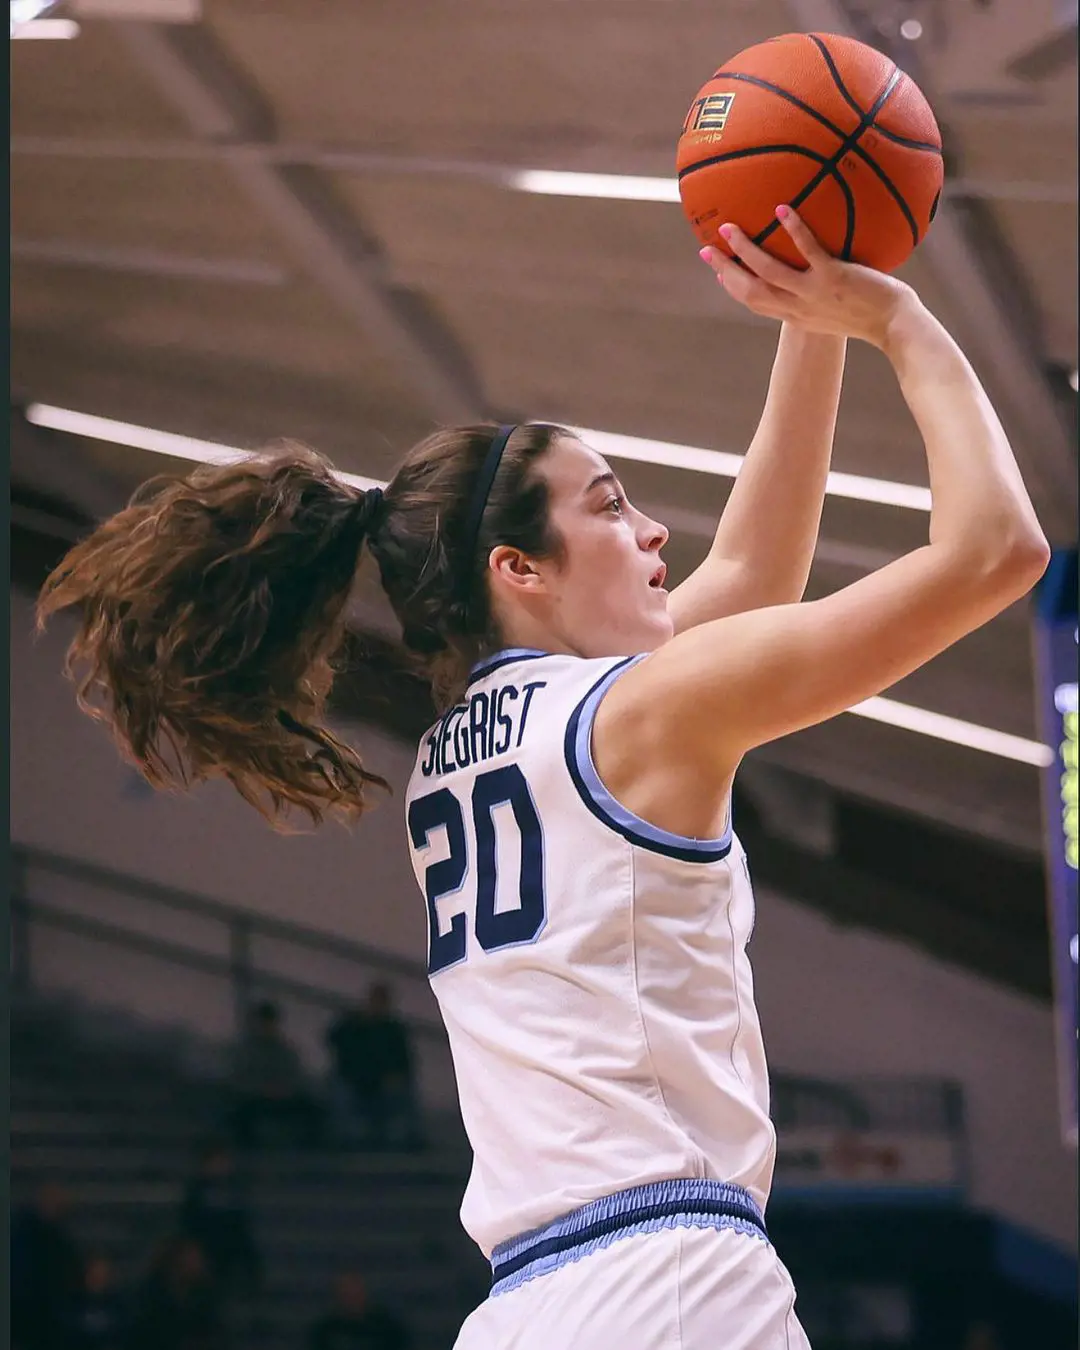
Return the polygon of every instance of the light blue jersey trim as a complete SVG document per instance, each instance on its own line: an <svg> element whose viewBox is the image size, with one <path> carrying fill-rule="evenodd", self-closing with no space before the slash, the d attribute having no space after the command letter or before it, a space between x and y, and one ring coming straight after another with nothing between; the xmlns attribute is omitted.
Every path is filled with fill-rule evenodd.
<svg viewBox="0 0 1080 1350"><path fill-rule="evenodd" d="M669 832L644 821L619 803L606 788L596 771L591 748L592 729L596 713L605 694L618 677L646 657L642 655L621 660L596 683L572 715L568 728L567 755L571 776L580 794L592 813L629 841L649 850L673 856L685 861L712 862L726 857L732 847L732 828L730 822L723 836L717 839L698 839Z"/></svg>
<svg viewBox="0 0 1080 1350"><path fill-rule="evenodd" d="M486 677L501 667L523 661L538 659L553 654L537 649L512 648L499 651L485 658L472 667L468 681L470 685L481 679Z"/></svg>

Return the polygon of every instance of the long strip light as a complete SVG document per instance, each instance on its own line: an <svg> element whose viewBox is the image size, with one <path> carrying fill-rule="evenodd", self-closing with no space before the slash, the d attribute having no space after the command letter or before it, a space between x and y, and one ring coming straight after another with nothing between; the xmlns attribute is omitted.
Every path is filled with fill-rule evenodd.
<svg viewBox="0 0 1080 1350"><path fill-rule="evenodd" d="M10 26L10 38L15 39L57 39L72 38L78 35L80 25L70 20L44 18L50 11L56 8L58 0L10 0L9 8Z"/></svg>
<svg viewBox="0 0 1080 1350"><path fill-rule="evenodd" d="M47 429L181 459L226 465L243 461L250 452L234 447L34 402L25 409L26 421ZM1041 767L1053 761L1053 752L1045 744L882 697L874 697L848 709L854 715L1014 761ZM735 476L743 457L687 447L666 447L670 451L691 451L689 458L652 459L648 462L670 463L678 467L699 469L693 455L713 456L728 467L723 470L714 467L703 471ZM587 437L594 447L616 458L619 452L607 445L608 434L575 428L575 432ZM338 473L341 480L361 490L386 486L386 482L354 474ZM615 441L664 448L666 443L643 441L628 437L613 437ZM643 453L623 457L645 459Z"/></svg>
<svg viewBox="0 0 1080 1350"><path fill-rule="evenodd" d="M1055 760L1051 748L1039 742L882 697L873 697L847 710L862 717L902 729L1038 767L1046 767Z"/></svg>
<svg viewBox="0 0 1080 1350"><path fill-rule="evenodd" d="M676 203L680 200L677 179L657 177L539 170L508 170L504 178L506 185L516 190L544 195L595 198L630 201L646 201Z"/></svg>
<svg viewBox="0 0 1080 1350"><path fill-rule="evenodd" d="M730 478L737 477L744 460L743 455L601 431L574 426L573 432L604 456L648 463ZM827 477L826 494L865 502L895 506L929 513L931 509L930 489L914 485L833 471Z"/></svg>
<svg viewBox="0 0 1080 1350"><path fill-rule="evenodd" d="M248 458L251 451L93 415L32 402L25 409L25 419L34 425L72 435L191 461L223 465L239 463ZM338 478L362 491L387 485L379 480L338 471Z"/></svg>
<svg viewBox="0 0 1080 1350"><path fill-rule="evenodd" d="M9 8L10 25L12 36L18 27L37 19L56 7L58 0L10 0Z"/></svg>
<svg viewBox="0 0 1080 1350"><path fill-rule="evenodd" d="M81 27L75 20L57 19L33 19L14 27L14 21L10 35L12 40L69 40L78 37Z"/></svg>

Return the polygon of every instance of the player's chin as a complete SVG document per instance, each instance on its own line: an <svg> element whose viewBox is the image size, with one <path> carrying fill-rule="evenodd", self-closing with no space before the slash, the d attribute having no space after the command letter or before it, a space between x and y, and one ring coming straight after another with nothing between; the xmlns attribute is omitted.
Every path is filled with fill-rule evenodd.
<svg viewBox="0 0 1080 1350"><path fill-rule="evenodd" d="M639 617L642 639L640 650L651 650L670 639L674 633L674 622L669 612L667 602L667 591L655 590Z"/></svg>

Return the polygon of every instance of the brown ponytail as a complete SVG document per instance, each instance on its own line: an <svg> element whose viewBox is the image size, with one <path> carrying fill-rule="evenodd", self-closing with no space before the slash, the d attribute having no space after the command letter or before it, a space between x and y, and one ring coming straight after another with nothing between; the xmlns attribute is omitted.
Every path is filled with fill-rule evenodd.
<svg viewBox="0 0 1080 1350"><path fill-rule="evenodd" d="M182 787L212 777L224 777L277 828L284 828L290 808L300 808L317 825L328 815L357 819L370 804L370 788L389 786L322 722L344 632L344 615L363 546L367 542L408 646L432 683L440 707L457 698L473 661L501 642L490 604L486 560L495 544L508 544L533 557L560 557L562 544L550 525L548 484L537 465L565 429L544 423L517 427L505 448L476 539L465 520L495 428L483 425L439 430L409 452L383 497L377 490L363 495L339 482L328 459L294 444L227 467L201 467L185 477L155 479L137 492L128 507L71 550L45 583L38 602L39 627L56 611L74 606L82 616L66 662L83 709L110 726L123 754L157 787Z"/></svg>
<svg viewBox="0 0 1080 1350"><path fill-rule="evenodd" d="M317 825L328 813L355 820L369 806L371 786L388 787L384 779L365 770L358 754L328 730L322 722L359 555L376 502L338 482L328 461L304 447L291 445L228 467L202 467L183 478L157 478L137 491L128 507L71 550L45 583L38 601L39 628L55 611L77 606L82 620L68 653L67 670L77 681L80 707L110 726L122 752L156 787L181 787L222 775L275 826L284 829L289 808L300 808Z"/></svg>

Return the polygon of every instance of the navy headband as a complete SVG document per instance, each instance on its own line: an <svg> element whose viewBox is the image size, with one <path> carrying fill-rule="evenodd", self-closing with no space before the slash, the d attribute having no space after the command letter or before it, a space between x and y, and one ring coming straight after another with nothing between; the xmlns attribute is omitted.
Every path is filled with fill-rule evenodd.
<svg viewBox="0 0 1080 1350"><path fill-rule="evenodd" d="M501 425L492 439L476 482L467 517L463 543L462 596L467 600L471 585L475 555L481 526L493 483L509 438L518 427L514 425Z"/></svg>

